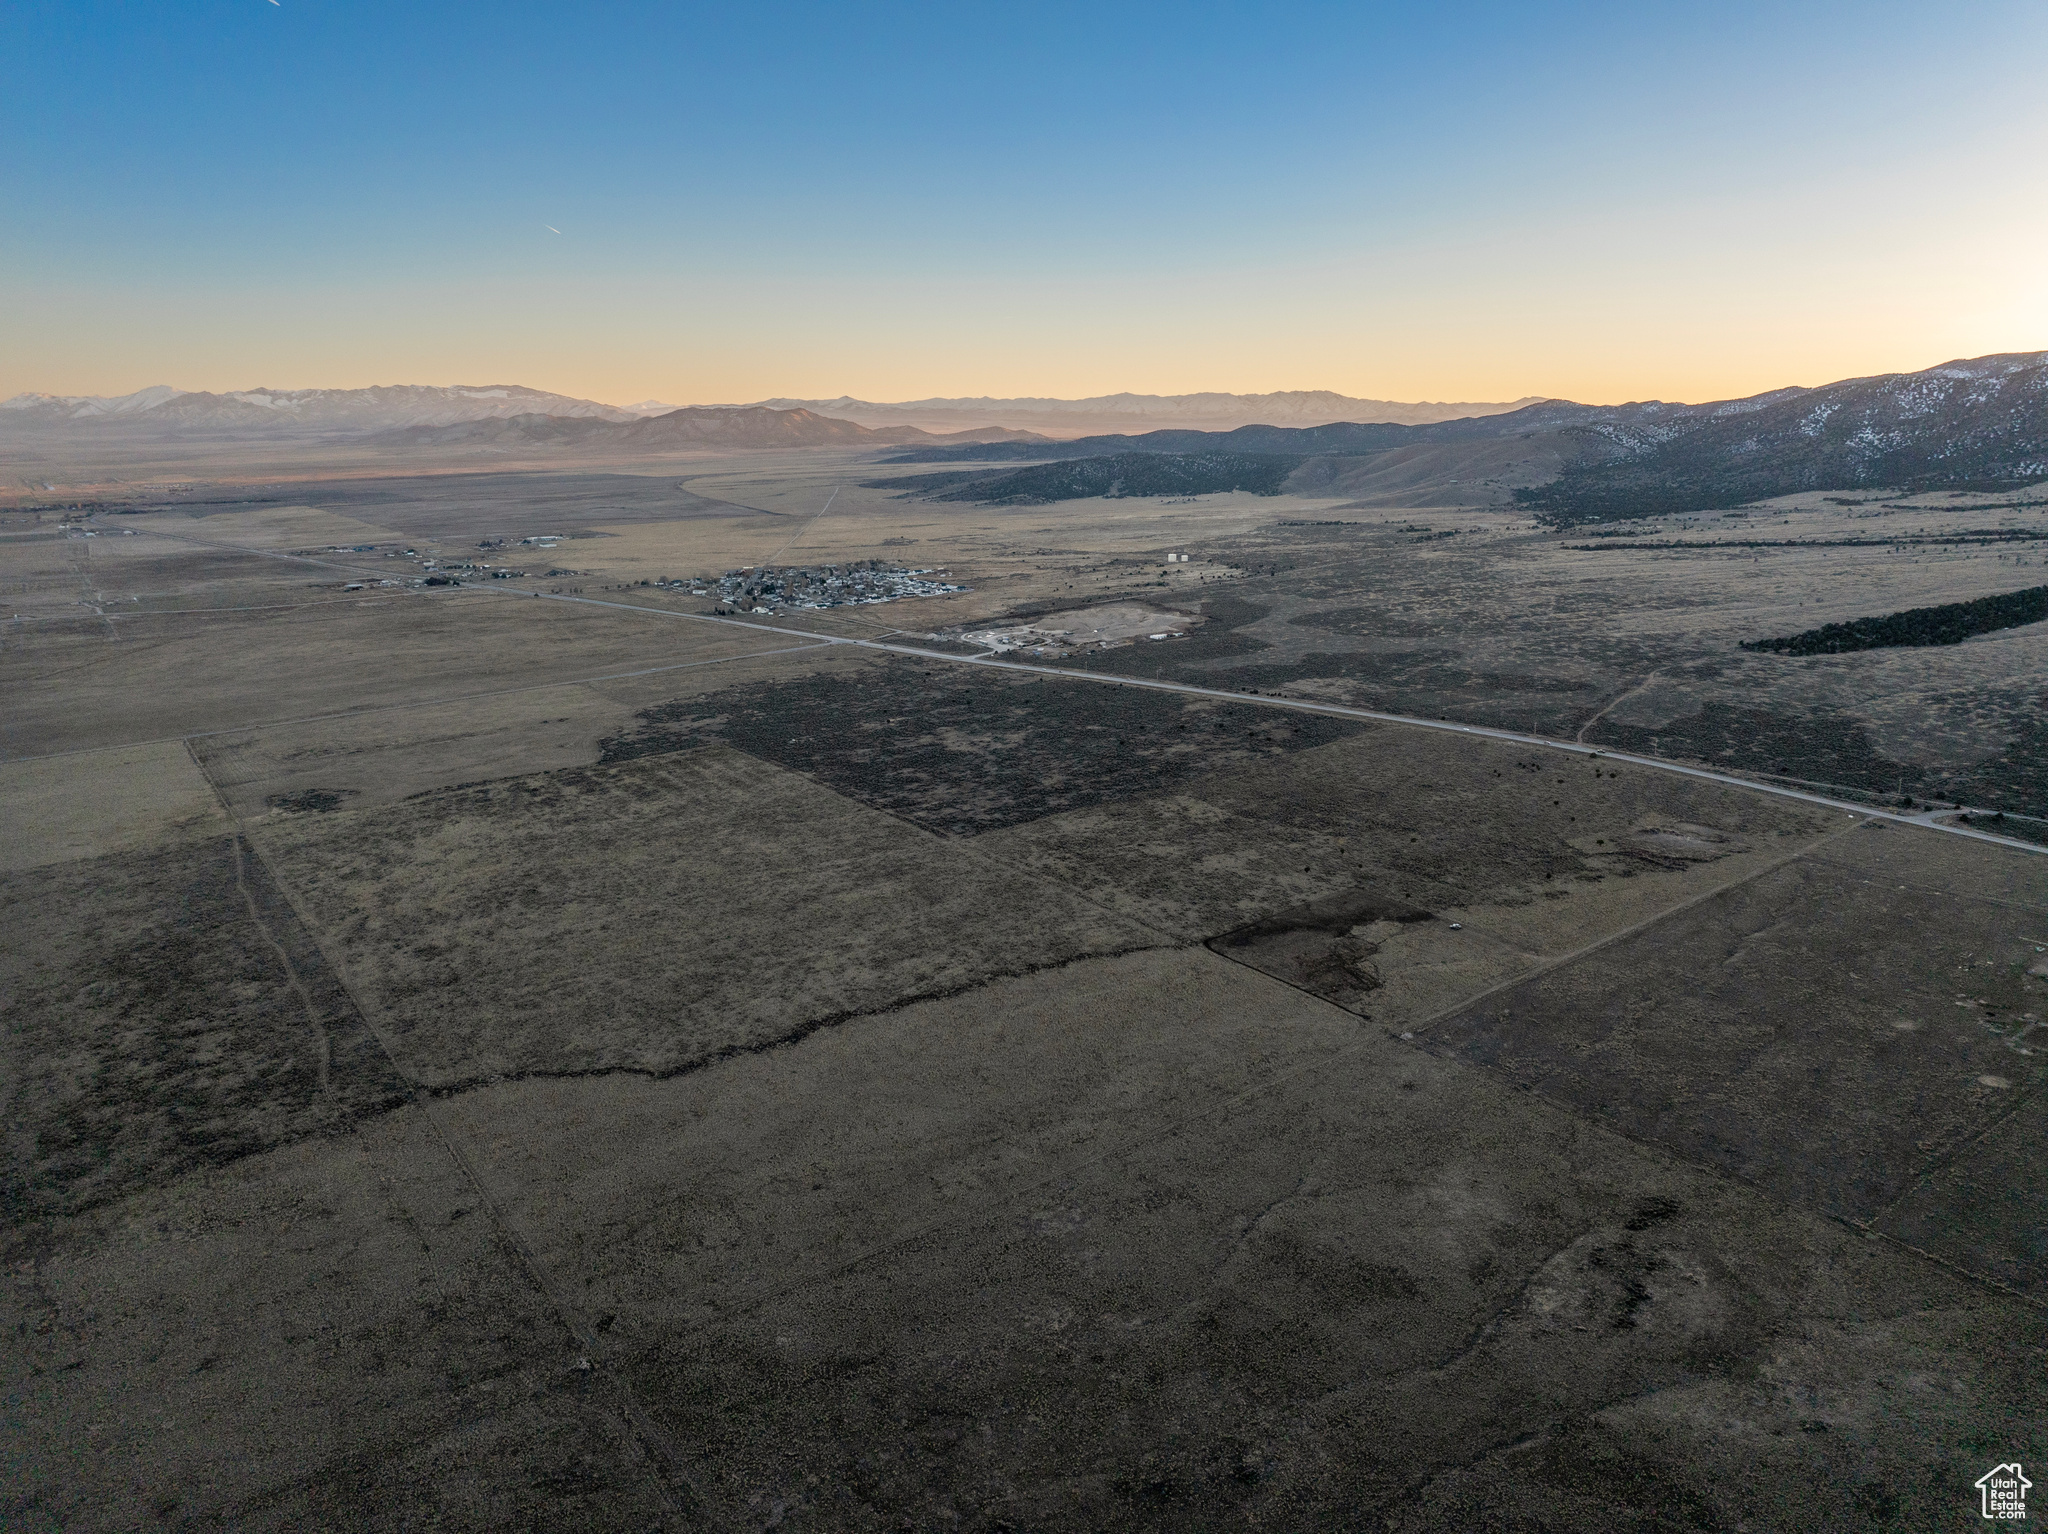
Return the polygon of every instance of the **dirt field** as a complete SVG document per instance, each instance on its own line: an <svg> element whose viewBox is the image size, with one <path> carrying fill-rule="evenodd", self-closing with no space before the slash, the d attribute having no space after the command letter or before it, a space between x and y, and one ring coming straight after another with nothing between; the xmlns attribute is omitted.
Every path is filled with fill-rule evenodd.
<svg viewBox="0 0 2048 1534"><path fill-rule="evenodd" d="M1976 1477L2048 1454L2047 857L1611 758L1272 706L1316 699L1547 733L1850 795L2040 814L2048 639L2024 628L1946 648L1787 661L1738 640L2040 581L2029 550L1963 534L2038 525L2040 506L1826 499L1559 539L1494 506L1360 505L1437 472L1328 494L989 508L897 498L856 454L702 455L597 474L497 463L107 464L110 478L177 470L189 489L0 521L0 808L0 1086L8 1122L0 1360L10 1404L9 1529L782 1529L1924 1530L1977 1527ZM729 625L657 580L749 565L871 558L950 569L963 594ZM1176 632L1008 674L930 639L1113 609L1181 615ZM545 532L548 576L424 588L423 565ZM1124 688L1102 676L1188 682L1235 697Z"/></svg>

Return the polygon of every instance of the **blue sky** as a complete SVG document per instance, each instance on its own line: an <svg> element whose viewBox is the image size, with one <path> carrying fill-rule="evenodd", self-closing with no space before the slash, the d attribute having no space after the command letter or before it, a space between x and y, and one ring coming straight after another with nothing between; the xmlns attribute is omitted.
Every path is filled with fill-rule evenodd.
<svg viewBox="0 0 2048 1534"><path fill-rule="evenodd" d="M16 2L5 26L10 79L0 271L13 298L0 322L0 391L513 380L614 399L1326 387L1390 397L1706 397L2048 343L2043 262L2048 9L2037 4L1709 6L404 6L310 0L58 5Z"/></svg>

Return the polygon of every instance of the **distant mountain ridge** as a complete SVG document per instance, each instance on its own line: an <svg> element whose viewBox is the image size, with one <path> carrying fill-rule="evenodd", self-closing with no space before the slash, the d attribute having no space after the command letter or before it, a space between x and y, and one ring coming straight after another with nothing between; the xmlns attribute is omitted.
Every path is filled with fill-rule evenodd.
<svg viewBox="0 0 2048 1534"><path fill-rule="evenodd" d="M1058 440L1011 424L938 431L911 424L872 425L798 405L709 406L660 411L652 399L626 409L512 385L191 393L160 386L119 397L21 395L0 404L0 428L63 433L210 434L230 442L292 432L400 446L472 446L484 451L653 453L694 449L838 447L903 449L887 461L906 463L1057 461L1138 453L1198 455L1221 475L1218 455L1281 455L1299 465L1288 484L1303 494L1370 498L1377 504L1501 504L1513 497L1556 526L1689 510L1720 509L1807 490L2003 486L2048 480L2048 351L1960 359L1916 372L1878 375L1694 405L1649 401L1597 407L1556 400L1417 424L1381 421L1258 422L1217 431L1185 426L1069 437L1076 415L1065 415ZM1312 416L1344 396L1307 392L1282 396L1179 396L1178 401L1281 401ZM1166 397L1106 396L1096 401L930 401L923 404L1086 406ZM1089 475L1051 474L1042 488L1078 487Z"/></svg>
<svg viewBox="0 0 2048 1534"><path fill-rule="evenodd" d="M1040 446L1021 444L1008 448L916 448L887 460L899 463L1038 458L1075 458L1129 452L1200 453L1210 451L1302 455L1366 455L1418 444L1484 440L1552 433L1604 420L1633 421L1645 415L1696 408L1654 402L1613 407L1596 407L1547 400L1519 411L1412 426L1387 423L1334 422L1305 428L1254 424L1221 431L1158 429L1138 434L1115 433L1060 440Z"/></svg>
<svg viewBox="0 0 2048 1534"><path fill-rule="evenodd" d="M138 414L177 398L186 392L169 386L153 386L122 396L64 396L42 393L24 393L0 402L0 412L14 412L14 416L0 416L0 420L44 420L53 421L99 419Z"/></svg>
<svg viewBox="0 0 2048 1534"><path fill-rule="evenodd" d="M1522 458L1548 460L1544 483L1512 486L1511 495L1556 526L1688 510L1723 509L1800 491L1840 488L2018 485L2048 478L2048 351L1961 359L1915 373L1887 374L1692 406L1653 401L1599 407L1549 400L1508 413L1414 426L1349 422L1302 428L1254 425L1221 432L1174 430L1092 436L1042 445L918 446L889 458L894 463L990 462L1101 457L1131 453L1292 455L1302 467L1292 484L1306 493L1365 493L1383 466L1420 449L1437 449L1436 487L1493 485L1499 499L1511 492L1498 473L1504 443L1526 444Z"/></svg>
<svg viewBox="0 0 2048 1534"><path fill-rule="evenodd" d="M232 429L326 431L367 431L532 414L626 422L639 418L633 411L518 385L452 386L399 385L351 389L255 389L222 393L183 390L161 385L115 397L21 394L0 402L0 427L113 426L167 432Z"/></svg>
<svg viewBox="0 0 2048 1534"><path fill-rule="evenodd" d="M1541 402L1535 395L1507 403L1401 402L1355 398L1324 389L1253 394L1206 392L1167 396L1125 393L1077 399L967 397L881 403L845 396L824 400L776 398L752 403L770 409L805 409L870 426L913 425L929 430L1004 425L1057 434L1113 432L1147 427L1225 430L1247 425L1311 426L1343 421L1411 425L1503 413Z"/></svg>
<svg viewBox="0 0 2048 1534"><path fill-rule="evenodd" d="M1606 413L1567 428L1589 448L1551 484L1518 490L1516 497L1553 521L1594 521L1610 516L1715 509L1807 490L2017 484L2048 478L2048 351L1960 359L1918 372L1881 375L1691 407L1637 407L1634 414Z"/></svg>
<svg viewBox="0 0 2048 1534"><path fill-rule="evenodd" d="M1158 426L1203 430L1250 424L1314 425L1343 420L1414 424L1502 412L1531 401L1502 404L1415 404L1355 399L1328 391L1292 391L1269 394L1112 395L1086 399L935 399L904 404L875 404L846 397L832 401L771 400L742 405L676 406L652 398L621 407L520 386L381 386L359 389L253 389L214 393L157 385L121 397L24 393L0 402L0 430L120 429L141 432L369 432L538 416L620 423L672 415L678 410L802 412L875 430L906 428L931 438L1008 429L1027 437Z"/></svg>
<svg viewBox="0 0 2048 1534"><path fill-rule="evenodd" d="M1043 444L1046 439L1003 428L938 436L910 427L873 429L806 410L778 410L763 406L689 407L624 421L531 414L443 425L407 427L374 434L365 440L397 446L472 445L513 449L520 447L594 449L631 453L697 448L885 447L928 444L947 445L968 441Z"/></svg>

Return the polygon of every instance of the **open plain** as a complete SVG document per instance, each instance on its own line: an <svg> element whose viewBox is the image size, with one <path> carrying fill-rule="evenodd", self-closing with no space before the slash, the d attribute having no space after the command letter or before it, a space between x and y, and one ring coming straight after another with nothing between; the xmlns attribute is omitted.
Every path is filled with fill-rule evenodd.
<svg viewBox="0 0 2048 1534"><path fill-rule="evenodd" d="M1805 658L1742 650L1742 641L2040 582L2047 493L1812 496L1560 534L1509 505L1511 451L1391 466L1372 484L988 507L897 491L870 451L764 450L587 466L442 458L96 464L0 508L0 893L8 1526L15 1529L1932 1530L1978 1526L1973 1480L1994 1463L2048 1459L2048 855L2048 624L1938 646ZM700 584L726 572L873 561L944 574L960 593L862 606L733 612ZM1038 626L1069 636L1059 656L1015 666L973 636Z"/></svg>

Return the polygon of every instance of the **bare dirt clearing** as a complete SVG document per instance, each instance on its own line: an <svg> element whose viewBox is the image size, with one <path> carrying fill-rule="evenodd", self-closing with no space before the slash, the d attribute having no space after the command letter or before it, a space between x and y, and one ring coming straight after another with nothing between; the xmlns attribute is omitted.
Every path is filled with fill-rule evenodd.
<svg viewBox="0 0 2048 1534"><path fill-rule="evenodd" d="M1162 641L1181 637L1202 621L1199 615L1153 608L1137 604L1111 604L1100 607L1049 613L1024 625L968 631L958 637L999 651L1027 650L1036 655L1056 655L1083 648L1104 647L1140 641Z"/></svg>

